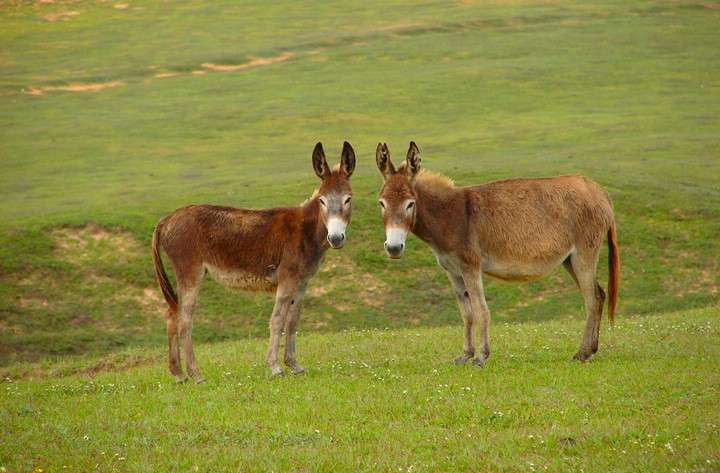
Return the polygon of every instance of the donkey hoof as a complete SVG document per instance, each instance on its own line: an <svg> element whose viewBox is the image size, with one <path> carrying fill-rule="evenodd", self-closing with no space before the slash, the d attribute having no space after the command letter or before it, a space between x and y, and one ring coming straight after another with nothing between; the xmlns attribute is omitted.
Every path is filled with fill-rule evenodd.
<svg viewBox="0 0 720 473"><path fill-rule="evenodd" d="M477 357L472 360L472 365L480 368L484 368L485 363L483 358Z"/></svg>
<svg viewBox="0 0 720 473"><path fill-rule="evenodd" d="M592 355L590 354L586 354L582 352L579 351L573 356L573 360L583 362L583 363L589 360Z"/></svg>
<svg viewBox="0 0 720 473"><path fill-rule="evenodd" d="M455 359L454 363L457 365L461 365L465 364L468 360L472 358L472 355L467 354L463 353L459 357Z"/></svg>
<svg viewBox="0 0 720 473"><path fill-rule="evenodd" d="M204 377L202 376L198 376L194 378L196 383L197 384L201 384L205 382L206 381Z"/></svg>
<svg viewBox="0 0 720 473"><path fill-rule="evenodd" d="M276 377L280 377L284 376L284 371L278 366L273 366L275 367L271 367L271 370L272 376Z"/></svg>
<svg viewBox="0 0 720 473"><path fill-rule="evenodd" d="M292 374L299 374L304 373L305 369L300 365L295 365L291 367L291 370Z"/></svg>
<svg viewBox="0 0 720 473"><path fill-rule="evenodd" d="M186 383L189 379L187 376L183 375L178 375L177 374L176 379L177 384L181 384Z"/></svg>

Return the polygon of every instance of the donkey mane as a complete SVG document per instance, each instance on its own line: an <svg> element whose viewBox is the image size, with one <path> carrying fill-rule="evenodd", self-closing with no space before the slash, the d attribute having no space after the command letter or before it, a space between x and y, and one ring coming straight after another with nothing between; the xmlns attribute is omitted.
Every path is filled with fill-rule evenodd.
<svg viewBox="0 0 720 473"><path fill-rule="evenodd" d="M310 197L301 202L298 206L298 207L302 208L318 197L319 193L319 188L317 188Z"/></svg>
<svg viewBox="0 0 720 473"><path fill-rule="evenodd" d="M447 190L456 188L453 180L440 174L421 169L416 178L416 185L419 185L425 188L437 190Z"/></svg>

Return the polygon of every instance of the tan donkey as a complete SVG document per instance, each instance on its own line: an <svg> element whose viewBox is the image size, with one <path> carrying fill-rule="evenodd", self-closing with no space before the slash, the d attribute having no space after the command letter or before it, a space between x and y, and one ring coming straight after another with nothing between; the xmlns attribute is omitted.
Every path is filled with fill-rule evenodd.
<svg viewBox="0 0 720 473"><path fill-rule="evenodd" d="M455 362L461 365L471 359L474 365L483 365L490 354L488 329L490 316L483 289L482 274L508 281L529 281L543 276L562 264L582 293L587 316L586 326L580 348L573 358L586 361L598 350L600 325L605 295L595 276L600 249L607 234L609 253L608 307L610 323L614 323L619 277L619 261L612 201L604 188L582 176L574 175L545 178L501 180L468 187L457 187L447 178L421 170L418 147L411 141L406 160L396 169L391 161L387 145L379 144L376 153L376 164L384 179L379 197L386 234L385 249L390 258L399 258L403 255L407 233L412 232L430 246L440 266L446 271L454 289L464 324L464 349ZM474 345L474 327L479 329L479 350Z"/></svg>
<svg viewBox="0 0 720 473"><path fill-rule="evenodd" d="M346 238L346 229L350 221L352 190L349 181L355 167L355 153L350 144L345 141L339 165L330 170L321 143L317 143L312 155L312 165L322 183L309 200L299 206L264 209L246 209L209 205L192 205L180 208L160 220L153 235L152 250L157 279L169 308L167 312L167 331L169 347L169 371L180 383L186 379L181 366L180 348L184 352L187 374L198 383L204 381L195 359L192 341L193 314L202 282L208 273L228 289L275 292L275 304L270 321L270 339L266 362L273 375L284 374L277 360L281 333L285 330L284 364L294 373L302 372L304 368L296 362L295 339L303 297L310 281L320 268L328 248L342 248ZM160 245L164 250L175 272L178 290L175 294L164 268L160 254Z"/></svg>

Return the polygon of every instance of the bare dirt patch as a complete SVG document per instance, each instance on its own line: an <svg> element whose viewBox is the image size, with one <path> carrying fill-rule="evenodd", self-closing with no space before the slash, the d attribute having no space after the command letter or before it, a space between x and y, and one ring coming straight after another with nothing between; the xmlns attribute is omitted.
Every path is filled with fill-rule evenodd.
<svg viewBox="0 0 720 473"><path fill-rule="evenodd" d="M160 315L164 315L166 310L166 302L160 295L160 289L153 287L152 288L148 287L143 289L141 294L134 295L135 302L138 302L145 312Z"/></svg>
<svg viewBox="0 0 720 473"><path fill-rule="evenodd" d="M42 95L47 92L54 91L85 92L97 92L109 88L121 86L126 84L122 81L118 80L104 83L85 83L71 84L60 86L30 86L26 89L22 92L30 95Z"/></svg>
<svg viewBox="0 0 720 473"><path fill-rule="evenodd" d="M48 21L53 22L61 20L67 20L73 17L80 15L80 13L76 11L60 11L62 12L50 13L41 16L42 18Z"/></svg>
<svg viewBox="0 0 720 473"><path fill-rule="evenodd" d="M681 232L679 236L664 238L660 239L658 243L661 264L669 270L661 278L668 293L678 298L690 295L705 294L718 294L718 282L716 262L714 258L709 257L698 250L685 247L683 242L692 240L692 235L687 232ZM672 213L678 216L682 213L679 209L672 209Z"/></svg>
<svg viewBox="0 0 720 473"><path fill-rule="evenodd" d="M61 362L52 366L47 368L41 363L34 363L17 366L12 367L12 370L8 370L0 369L0 379L7 380L14 380L40 378L61 378L80 375L87 376L95 376L102 373L127 371L144 366L150 366L158 364L165 355L159 354L135 355L110 355L105 359L90 365L73 367Z"/></svg>
<svg viewBox="0 0 720 473"><path fill-rule="evenodd" d="M185 75L201 75L210 72L231 72L256 67L269 65L285 61L297 55L296 53L287 51L275 57L265 58L258 58L250 57L248 62L240 64L219 64L207 62L201 64L202 69L195 70L188 72L158 72L152 77L155 79L167 78ZM309 51L301 53L303 55L317 55L318 51ZM151 66L150 69L156 69L158 66Z"/></svg>
<svg viewBox="0 0 720 473"><path fill-rule="evenodd" d="M122 231L111 231L90 222L82 227L64 227L53 230L51 234L56 246L56 251L61 254L57 255L73 264L81 264L87 262L89 258L102 260L107 258L122 259L130 254L139 255L143 249L131 233Z"/></svg>
<svg viewBox="0 0 720 473"><path fill-rule="evenodd" d="M269 58L254 58L246 63L235 65L220 65L208 62L201 64L204 68L217 71L234 71L259 66L268 65L284 61L294 56L296 54L289 52L283 52L280 56Z"/></svg>
<svg viewBox="0 0 720 473"><path fill-rule="evenodd" d="M389 289L389 285L377 276L365 271L360 271L356 264L350 261L342 260L343 261L328 262L320 269L319 273L310 284L307 294L313 297L322 297L326 294L334 292L342 288L357 288L355 301L339 302L333 304L340 310L351 310L356 307L363 305L374 307L380 307L384 305Z"/></svg>
<svg viewBox="0 0 720 473"><path fill-rule="evenodd" d="M404 23L396 23L377 28L372 31L379 32L399 30L403 30L418 27L424 24L421 22L408 22Z"/></svg>
<svg viewBox="0 0 720 473"><path fill-rule="evenodd" d="M100 272L98 263L109 262L123 264L135 258L149 258L149 249L139 243L132 233L124 231L104 228L90 222L81 227L64 227L53 230L51 234L55 244L55 252L57 257L75 266L82 274L86 287L96 288L107 287L112 288L112 297L107 302L111 304L124 304L138 307L151 321L161 317L165 309L165 303L160 295L160 291L148 280L148 286L144 287L117 280ZM29 304L37 304L39 301L28 301Z"/></svg>
<svg viewBox="0 0 720 473"><path fill-rule="evenodd" d="M710 294L714 295L718 294L718 281L715 270L710 267L703 267L701 268L685 266L677 268L675 272L670 277L666 278L666 287L669 293L678 298L680 298L695 294ZM683 258L683 254L675 259L668 259L667 264L678 266L677 262ZM686 261L690 260L685 257Z"/></svg>
<svg viewBox="0 0 720 473"><path fill-rule="evenodd" d="M252 56L248 62L241 64L217 64L209 62L202 63L199 69L192 70L188 72L157 72L148 80L168 78L187 75L201 75L211 72L231 72L261 66L270 65L276 63L285 61L297 55L296 53L287 51L275 57L265 58L253 58ZM124 81L118 80L114 81L99 83L74 83L56 86L31 85L26 88L21 90L21 93L31 95L42 95L46 93L55 91L74 92L98 92L110 88L127 85ZM130 7L124 4L118 4L113 7L117 9L125 9ZM309 51L301 53L303 55L317 55L318 51ZM158 70L159 66L149 66L148 68L152 70Z"/></svg>

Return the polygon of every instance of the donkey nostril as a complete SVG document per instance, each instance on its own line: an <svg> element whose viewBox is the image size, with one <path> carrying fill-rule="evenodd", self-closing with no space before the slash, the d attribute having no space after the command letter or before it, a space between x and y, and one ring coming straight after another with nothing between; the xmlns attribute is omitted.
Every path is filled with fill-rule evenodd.
<svg viewBox="0 0 720 473"><path fill-rule="evenodd" d="M404 243L400 243L388 244L386 241L384 245L386 251L389 253L395 254L399 254L403 252L404 248Z"/></svg>
<svg viewBox="0 0 720 473"><path fill-rule="evenodd" d="M342 234L332 235L328 234L327 239L327 240L334 248L338 248L342 246L343 245L346 238L345 233L340 233Z"/></svg>

